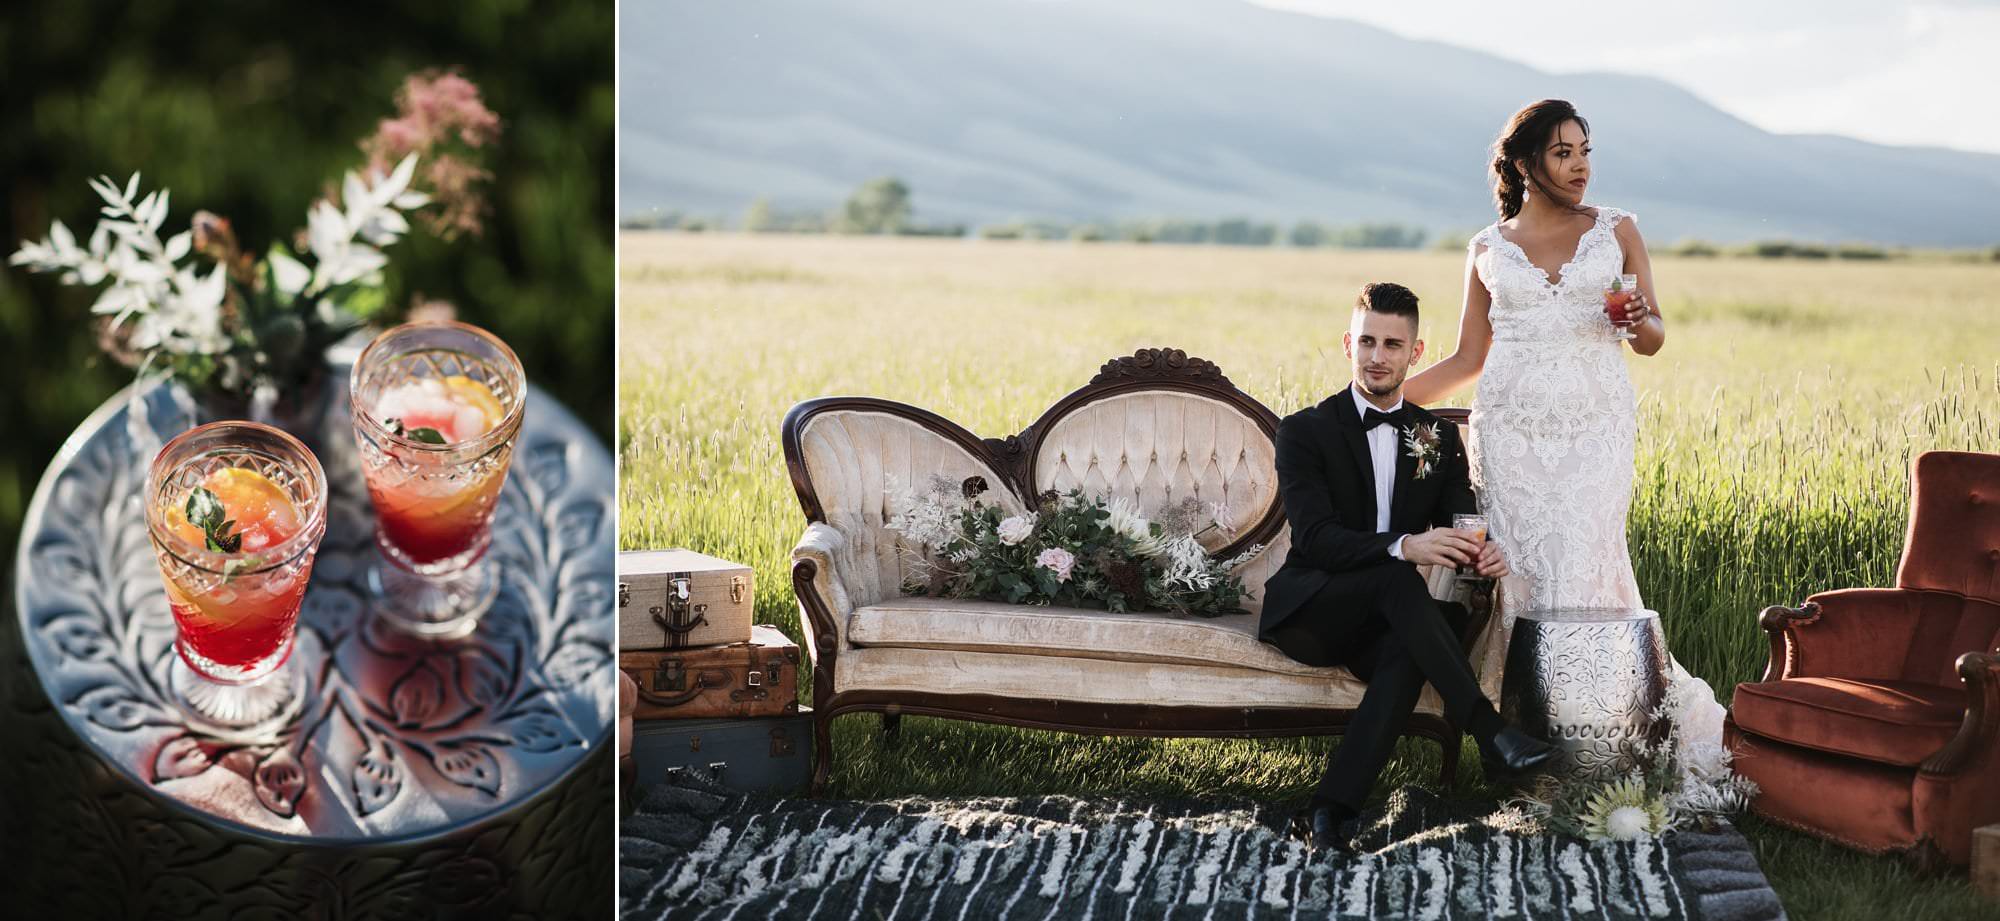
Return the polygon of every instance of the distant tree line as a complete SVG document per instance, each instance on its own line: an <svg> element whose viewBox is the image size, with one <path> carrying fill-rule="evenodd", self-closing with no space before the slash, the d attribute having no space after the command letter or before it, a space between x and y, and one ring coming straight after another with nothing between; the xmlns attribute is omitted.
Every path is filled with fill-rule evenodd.
<svg viewBox="0 0 2000 921"><path fill-rule="evenodd" d="M1018 221L981 226L977 235L985 239L1071 240L1081 242L1115 242L1271 246L1365 248L1420 248L1429 235L1422 227L1389 223L1334 225L1302 220L1286 229L1277 223L1235 218L1207 221L1164 218L1120 221L1070 222L1048 220Z"/></svg>
<svg viewBox="0 0 2000 921"><path fill-rule="evenodd" d="M984 225L972 230L961 224L922 224L914 221L910 186L894 176L883 176L862 183L838 209L781 210L762 196L752 202L738 224L721 214L703 215L664 210L627 217L620 225L627 229L663 229L697 232L739 229L747 233L847 234L964 237L970 234L986 240L1018 240L1192 244L1361 249L1421 249L1428 242L1438 251L1462 251L1472 234L1453 230L1434 237L1423 227L1386 221L1340 225L1303 220L1284 228L1278 223L1239 217L1208 221L1169 218L1092 221L1025 219ZM1734 257L1743 258L1864 261L1906 258L1911 251L1858 243L1829 244L1775 239L1728 246L1690 238L1665 247L1663 253L1689 258ZM2000 263L2000 244L1984 255ZM1960 251L1956 258L1981 258L1981 253Z"/></svg>

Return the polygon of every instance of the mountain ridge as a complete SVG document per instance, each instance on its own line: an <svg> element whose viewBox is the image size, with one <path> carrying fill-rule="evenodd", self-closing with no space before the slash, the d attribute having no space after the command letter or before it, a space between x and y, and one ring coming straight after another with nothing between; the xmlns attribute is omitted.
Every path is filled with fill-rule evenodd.
<svg viewBox="0 0 2000 921"><path fill-rule="evenodd" d="M1548 74L1486 52L1400 36L1365 24L1217 0L1120 3L1115 0L844 0L838 3L764 0L753 3L629 4L621 24L621 208L740 213L757 196L782 209L831 209L864 180L889 173L909 183L919 220L978 224L1017 219L1249 218L1264 221L1397 222L1443 231L1481 227L1495 218L1485 175L1486 147L1514 107L1549 94L1569 98L1591 119L1597 150L1592 198L1637 212L1651 240L1697 237L1724 242L1778 237L1910 245L1992 245L2000 235L2000 155L1874 144L1836 135L1773 135L1656 78L1613 73Z"/></svg>

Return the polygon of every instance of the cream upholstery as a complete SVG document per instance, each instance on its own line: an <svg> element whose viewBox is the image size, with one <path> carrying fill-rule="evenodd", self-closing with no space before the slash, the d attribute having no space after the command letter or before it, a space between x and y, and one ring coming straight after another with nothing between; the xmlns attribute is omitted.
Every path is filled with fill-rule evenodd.
<svg viewBox="0 0 2000 921"><path fill-rule="evenodd" d="M863 646L841 653L834 678L835 694L856 690L916 692L930 694L974 694L1029 699L1056 699L1086 703L1259 708L1320 708L1351 709L1358 705L1366 686L1341 669L1311 670L1311 674L1284 674L1230 666L1096 660L1061 656ZM1424 688L1417 712L1440 715L1443 707L1433 688Z"/></svg>
<svg viewBox="0 0 2000 921"><path fill-rule="evenodd" d="M974 600L907 597L860 608L851 615L847 636L854 645L1034 654L1114 661L1227 665L1280 674L1329 674L1335 670L1314 668L1297 663L1256 637L1257 615L1245 614L1208 618L1151 612L1125 613L1009 604Z"/></svg>
<svg viewBox="0 0 2000 921"><path fill-rule="evenodd" d="M810 525L792 557L816 563L813 588L828 607L835 636L834 691L901 691L1167 706L1353 708L1366 688L1345 669L1303 667L1254 636L1264 582L1282 563L1289 549L1289 528L1281 528L1263 551L1240 567L1250 614L1210 619L1032 607L907 596L902 591L904 549L886 525L890 490L922 486L935 473L956 482L980 474L994 489L986 498L1014 514L1025 507L984 459L923 425L885 410L833 409L811 415L798 436L801 459L826 520ZM1276 503L1273 444L1254 418L1218 399L1162 388L1108 397L1084 404L1050 425L1035 450L1035 490L1082 488L1087 494L1128 496L1149 516L1185 497L1225 505L1231 526L1247 531ZM1471 658L1490 699L1498 700L1502 647L1490 625ZM1446 598L1459 587L1447 569L1427 573L1434 595ZM1441 713L1434 689L1426 688L1418 712ZM1213 550L1233 539L1213 532L1203 542Z"/></svg>
<svg viewBox="0 0 2000 921"><path fill-rule="evenodd" d="M978 474L995 488L986 498L1015 514L1025 507L1002 487L1003 480L986 464L955 443L913 421L880 411L835 411L813 417L799 438L806 467L829 524L842 538L832 555L839 582L852 605L863 605L902 595L904 547L896 534L884 526L890 514L888 497L895 489L921 489L932 475L943 475L957 482Z"/></svg>
<svg viewBox="0 0 2000 921"><path fill-rule="evenodd" d="M1109 663L1201 666L1210 671L1244 671L1321 680L1336 678L1360 688L1345 668L1317 668L1300 664L1256 637L1257 617L1254 613L1206 618L1151 612L1121 613L967 600L907 596L854 609L846 618L845 633L848 647L997 654L1090 660L1055 664L1072 675L1079 669L1095 676ZM1431 570L1434 595L1445 598L1456 587L1448 570ZM1067 683L1049 686L1040 697L1094 701L1098 697L1071 697ZM1103 673L1103 680L1115 682L1136 672L1113 668ZM1142 689L1107 687L1092 693L1139 694ZM1497 669L1487 683L1489 696L1497 700ZM843 654L839 671L845 673L849 661Z"/></svg>
<svg viewBox="0 0 2000 921"><path fill-rule="evenodd" d="M1205 506L1220 503L1228 515L1222 522L1235 531L1247 530L1261 520L1276 499L1273 443L1254 419L1220 400L1175 391L1153 391L1117 395L1091 402L1058 419L1045 434L1035 464L1036 491L1082 489L1087 495L1131 497L1148 517L1191 496ZM1229 544L1234 538L1220 529L1203 534L1201 541L1210 551Z"/></svg>

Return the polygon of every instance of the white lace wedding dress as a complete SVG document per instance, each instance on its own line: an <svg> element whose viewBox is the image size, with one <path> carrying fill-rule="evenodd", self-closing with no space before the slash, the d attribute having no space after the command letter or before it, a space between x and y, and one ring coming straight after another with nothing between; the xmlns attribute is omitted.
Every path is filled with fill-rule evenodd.
<svg viewBox="0 0 2000 921"><path fill-rule="evenodd" d="M1491 294L1492 346L1480 378L1470 420L1470 470L1494 539L1501 545L1513 574L1500 584L1502 611L1569 607L1643 607L1628 551L1626 525L1633 484L1636 401L1621 348L1603 311L1602 289L1623 270L1624 254L1613 227L1629 213L1603 206L1554 282L1492 224L1470 240L1478 275ZM1669 705L1681 730L1682 755L1709 768L1721 754L1722 710L1708 685L1672 661Z"/></svg>

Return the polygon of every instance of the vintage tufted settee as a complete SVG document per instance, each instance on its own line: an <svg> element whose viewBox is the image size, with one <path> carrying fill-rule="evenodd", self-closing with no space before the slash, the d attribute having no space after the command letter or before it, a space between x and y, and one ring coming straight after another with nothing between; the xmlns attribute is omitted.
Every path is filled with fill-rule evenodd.
<svg viewBox="0 0 2000 921"><path fill-rule="evenodd" d="M873 398L822 398L799 404L783 420L782 447L808 525L793 554L793 582L814 667L815 792L824 786L831 764L830 722L846 712L880 711L890 732L903 712L1094 734L1173 736L1296 736L1340 733L1366 687L1344 668L1308 668L1255 636L1263 581L1282 563L1290 542L1274 480L1275 413L1234 387L1214 364L1176 350L1144 350L1107 363L1090 383L1060 400L1019 436L983 440L942 417L914 407ZM1213 618L1024 606L905 595L897 535L885 527L891 484L921 484L931 476L983 476L993 489L985 498L1018 513L1023 498L1052 489L1131 497L1149 513L1189 495L1227 505L1236 537L1212 531L1205 543L1224 558L1260 543L1266 548L1240 568L1252 613ZM1445 783L1455 774L1460 741L1433 689L1426 688L1406 732L1441 742ZM1470 655L1490 698L1498 700L1502 647L1488 625L1467 638ZM1449 572L1429 573L1435 595L1460 590ZM1463 410L1440 413L1463 425Z"/></svg>

